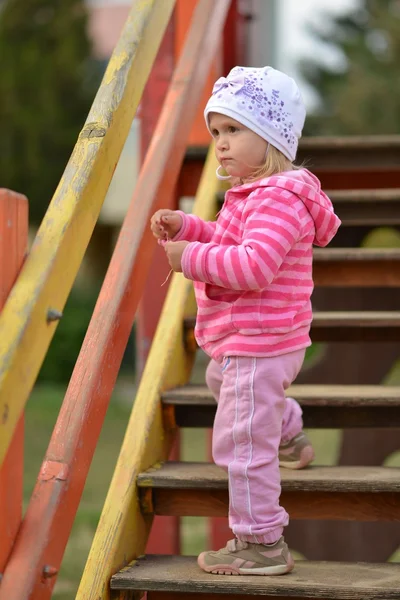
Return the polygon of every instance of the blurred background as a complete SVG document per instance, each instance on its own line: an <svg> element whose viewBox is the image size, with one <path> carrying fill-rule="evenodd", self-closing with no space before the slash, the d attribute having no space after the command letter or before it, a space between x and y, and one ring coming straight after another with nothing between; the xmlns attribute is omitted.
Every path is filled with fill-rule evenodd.
<svg viewBox="0 0 400 600"><path fill-rule="evenodd" d="M33 238L59 181L83 124L132 4L127 0L0 0L0 185L24 193L30 200L31 238ZM269 64L290 74L298 81L308 108L305 135L400 134L400 0L237 0L237 7L244 24L241 53L247 65L262 66ZM117 168L83 265L27 408L27 420L25 501L28 500L93 309L124 216L131 197L142 159L141 130L141 112L139 108ZM54 595L61 600L73 599L100 513L132 403L137 372L136 339L134 330L98 447ZM376 233L372 244L400 247L400 234L394 230ZM335 459L337 442L332 438L327 461Z"/></svg>

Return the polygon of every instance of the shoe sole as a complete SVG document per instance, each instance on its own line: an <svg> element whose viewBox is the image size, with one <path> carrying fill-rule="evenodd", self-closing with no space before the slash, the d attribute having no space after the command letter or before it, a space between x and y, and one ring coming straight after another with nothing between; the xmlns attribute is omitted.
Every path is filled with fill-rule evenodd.
<svg viewBox="0 0 400 600"><path fill-rule="evenodd" d="M260 568L240 569L234 569L231 565L221 564L209 566L205 564L204 559L205 552L198 556L198 565L201 569L210 574L221 575L247 575L270 576L277 576L289 573L293 570L295 564L293 559L290 554L287 565L278 565Z"/></svg>
<svg viewBox="0 0 400 600"><path fill-rule="evenodd" d="M295 461L289 461L279 460L279 466L285 468L295 470L301 469L305 467L311 463L315 458L315 454L313 449L311 445L304 447L301 452L299 460Z"/></svg>

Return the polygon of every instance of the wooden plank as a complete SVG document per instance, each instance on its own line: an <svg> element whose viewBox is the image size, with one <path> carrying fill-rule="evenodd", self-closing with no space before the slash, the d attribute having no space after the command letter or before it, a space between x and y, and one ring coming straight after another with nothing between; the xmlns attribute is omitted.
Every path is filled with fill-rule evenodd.
<svg viewBox="0 0 400 600"><path fill-rule="evenodd" d="M79 138L39 230L28 258L0 317L0 415L12 398L7 418L0 422L0 463L3 458L55 331L57 322L48 320L49 308L62 312L96 222L139 102L156 53L173 8L174 0L166 0L161 3L151 0L134 0L130 14Z"/></svg>
<svg viewBox="0 0 400 600"><path fill-rule="evenodd" d="M147 600L220 600L222 594L216 593L189 593L187 592L183 593L171 592L173 593L165 592L147 592ZM249 594L234 594L234 600L248 600ZM269 596L270 600L287 600L294 597L284 596ZM256 594L251 594L251 598L264 598L265 594L260 595ZM316 600L322 600L321 598Z"/></svg>
<svg viewBox="0 0 400 600"><path fill-rule="evenodd" d="M391 492L400 494L400 468L379 467L341 466L339 467L311 467L300 470L281 469L282 487L284 491L355 492L371 492L376 493ZM228 480L226 472L214 464L199 462L167 462L156 468L151 468L138 475L138 487L192 489L206 488L210 490L226 490Z"/></svg>
<svg viewBox="0 0 400 600"><path fill-rule="evenodd" d="M400 386L349 385L317 385L293 385L287 389L287 395L295 397L302 406L317 406L328 407L332 405L361 407L375 406L380 408L393 406L400 407ZM201 403L215 406L215 401L209 389L205 386L189 384L163 393L162 398L163 402L168 404L192 406Z"/></svg>
<svg viewBox="0 0 400 600"><path fill-rule="evenodd" d="M314 313L311 328L311 337L313 342L357 342L400 341L400 312L396 311L321 311ZM195 317L189 317L185 319L186 342L189 348L195 347L194 333Z"/></svg>
<svg viewBox="0 0 400 600"><path fill-rule="evenodd" d="M400 188L390 189L354 190L338 190L326 191L332 201L336 212L342 221L342 226L395 226L400 225Z"/></svg>
<svg viewBox="0 0 400 600"><path fill-rule="evenodd" d="M398 188L399 158L399 136L369 136L350 137L331 137L301 138L296 164L303 164L312 171L320 178L323 189L328 190L367 189ZM200 169L205 156L206 148L193 148L187 153L186 162L195 173ZM196 177L193 181L187 180L181 191L185 195L194 195Z"/></svg>
<svg viewBox="0 0 400 600"><path fill-rule="evenodd" d="M206 598L206 594L229 596L240 599L240 594L247 596L262 596L283 598L320 598L336 600L400 600L400 568L399 564L349 563L305 561L298 561L293 572L282 577L226 576L213 576L202 571L198 566L194 557L178 556L150 556L142 558L113 576L111 580L111 589L121 589L142 590L186 594L198 593Z"/></svg>
<svg viewBox="0 0 400 600"><path fill-rule="evenodd" d="M300 141L296 164L306 163L306 168L319 170L332 171L338 170L349 171L357 170L368 172L371 168L385 170L400 170L400 135L374 135L372 136L329 136L303 137ZM191 147L187 153L187 160L194 161L204 160L207 149L203 147Z"/></svg>
<svg viewBox="0 0 400 600"><path fill-rule="evenodd" d="M21 268L28 248L28 201L24 195L5 189L0 189L0 311L4 305ZM0 574L4 570L20 525L22 516L23 490L24 442L24 415L21 415L3 463L0 462ZM6 418L6 413L2 412L2 419Z"/></svg>
<svg viewBox="0 0 400 600"><path fill-rule="evenodd" d="M311 519L378 521L400 520L400 469L379 467L312 467L304 470L296 471L281 469L282 487L281 504L286 508L293 519ZM142 509L145 514L192 516L227 516L229 503L227 474L215 465L206 463L168 463L156 469L150 469L138 476L138 486L142 488L141 499Z"/></svg>
<svg viewBox="0 0 400 600"><path fill-rule="evenodd" d="M289 512L291 520L326 520L375 522L380 521L400 521L400 504L399 493L383 492L378 494L373 492L351 492L283 491L280 498L280 503ZM141 493L141 502L143 514L148 515L192 516L213 517L227 517L229 505L228 491L200 489L175 489L157 488Z"/></svg>
<svg viewBox="0 0 400 600"><path fill-rule="evenodd" d="M366 172L371 168L400 170L400 135L374 135L372 136L337 136L305 137L300 140L296 163L301 164L306 160L306 167L310 169L329 171L340 170L346 171L358 170Z"/></svg>
<svg viewBox="0 0 400 600"><path fill-rule="evenodd" d="M313 276L315 285L321 287L400 287L400 249L335 248L330 249L314 249Z"/></svg>
<svg viewBox="0 0 400 600"><path fill-rule="evenodd" d="M342 222L342 226L361 227L396 226L400 225L400 188L390 189L384 189L360 190L327 190L326 192L332 201L336 212ZM224 199L225 193L219 191L218 198L220 206Z"/></svg>
<svg viewBox="0 0 400 600"><path fill-rule="evenodd" d="M363 341L367 342L392 341L400 341L400 312L379 311L354 311L350 312L328 311L324 311L314 313L313 322L311 328L311 337L314 342L321 342L325 341L336 342L341 342L346 341L350 342Z"/></svg>
<svg viewBox="0 0 400 600"><path fill-rule="evenodd" d="M296 399L302 407L305 427L337 428L386 427L391 428L400 427L400 386L335 386L313 385L293 385L287 391L287 395ZM162 400L167 410L173 406L176 424L181 427L212 427L216 410L216 403L209 389L205 386L197 386L189 385L163 393Z"/></svg>
<svg viewBox="0 0 400 600"><path fill-rule="evenodd" d="M321 181L323 189L331 191L336 190L385 189L398 188L399 157L398 142L399 135L386 137L375 136L371 138L355 138L351 137L339 138L330 137L326 138L303 138L300 142L300 148L296 164L304 163L306 167L315 172ZM206 146L188 149L185 159L185 164L190 167L192 176L185 179L180 188L181 195L191 196L195 194L198 179L207 150ZM307 149L303 152L301 147L308 143L311 147L307 156ZM318 147L322 140L325 148ZM340 144L334 150L332 146L336 143ZM352 139L356 141L352 149L351 145ZM369 144L363 145L363 139ZM375 143L370 145L370 139Z"/></svg>

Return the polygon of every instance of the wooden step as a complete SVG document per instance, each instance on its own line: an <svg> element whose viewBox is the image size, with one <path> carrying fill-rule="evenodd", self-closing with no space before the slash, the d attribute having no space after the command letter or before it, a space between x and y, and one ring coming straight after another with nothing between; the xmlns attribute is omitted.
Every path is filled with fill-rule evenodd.
<svg viewBox="0 0 400 600"><path fill-rule="evenodd" d="M392 226L392 227L400 225L400 188L393 189L353 190L338 190L326 191L333 203L336 213L342 221L342 226L360 226L369 227ZM226 194L222 191L218 196L218 201L221 206Z"/></svg>
<svg viewBox="0 0 400 600"><path fill-rule="evenodd" d="M327 193L333 203L336 212L342 222L342 226L369 226L373 227L386 226L395 226L400 225L400 188L394 189L351 190L336 190L328 191Z"/></svg>
<svg viewBox="0 0 400 600"><path fill-rule="evenodd" d="M400 249L377 249L355 248L314 249L313 274L315 285L321 287L400 287Z"/></svg>
<svg viewBox="0 0 400 600"><path fill-rule="evenodd" d="M336 428L387 427L391 428L400 427L400 386L353 386L301 385L294 385L287 391L287 395L295 398L302 407L305 427ZM181 427L212 427L216 410L216 403L209 389L205 386L188 385L165 392L162 396L162 400L165 407L173 407L174 411L176 424Z"/></svg>
<svg viewBox="0 0 400 600"><path fill-rule="evenodd" d="M148 600L216 600L221 596L229 596L236 600L244 600L250 596L284 600L289 598L347 600L400 600L400 566L394 563L390 564L324 562L308 561L297 561L293 573L278 577L233 576L211 575L204 572L197 566L196 557L180 556L156 556L150 555L140 559L113 576L111 580L111 590L149 591Z"/></svg>
<svg viewBox="0 0 400 600"><path fill-rule="evenodd" d="M372 135L370 136L326 136L304 137L300 140L296 163L301 164L306 161L306 167L313 171L314 169L351 171L360 170L368 174L369 169L400 170L400 135ZM185 159L186 163L199 161L204 162L208 151L208 146L188 147Z"/></svg>
<svg viewBox="0 0 400 600"><path fill-rule="evenodd" d="M397 188L399 184L400 160L400 135L389 135L387 136L353 136L305 137L300 140L299 149L296 160L296 164L303 164L320 178L324 189L361 189ZM186 153L184 163L184 173L180 187L180 195L185 196L194 196L208 150L208 146L189 147Z"/></svg>
<svg viewBox="0 0 400 600"><path fill-rule="evenodd" d="M299 165L306 160L306 167L310 169L354 170L358 169L368 172L368 168L376 168L400 170L400 135L381 135L379 136L338 136L304 137L300 140L298 153L296 161Z"/></svg>
<svg viewBox="0 0 400 600"><path fill-rule="evenodd" d="M314 249L313 276L315 287L349 287L353 288L390 287L400 287L400 249L335 248L328 248L324 249Z"/></svg>
<svg viewBox="0 0 400 600"><path fill-rule="evenodd" d="M281 503L294 519L324 519L374 521L379 520L400 520L400 468L374 467L347 467L312 467L297 471L281 469L282 487ZM155 468L151 468L138 476L138 486L142 489L141 498L143 512L161 515L184 516L226 516L228 512L228 483L227 474L214 464L190 462L167 462Z"/></svg>
<svg viewBox="0 0 400 600"><path fill-rule="evenodd" d="M313 342L379 342L400 341L400 311L321 311L314 314L311 329L311 337ZM185 335L188 348L194 349L196 345L194 338L195 317L188 317L185 321Z"/></svg>

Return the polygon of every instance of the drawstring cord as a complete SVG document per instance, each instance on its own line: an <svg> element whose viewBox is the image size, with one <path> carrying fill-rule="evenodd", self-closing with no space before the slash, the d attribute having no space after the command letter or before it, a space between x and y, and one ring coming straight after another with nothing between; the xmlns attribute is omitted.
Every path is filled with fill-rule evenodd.
<svg viewBox="0 0 400 600"><path fill-rule="evenodd" d="M166 233L166 239L161 240L161 239L158 240L158 244L162 246L163 246L169 241L171 241L168 236L168 233ZM168 274L166 278L160 287L162 287L166 284L170 277L173 272L173 270L171 269Z"/></svg>

